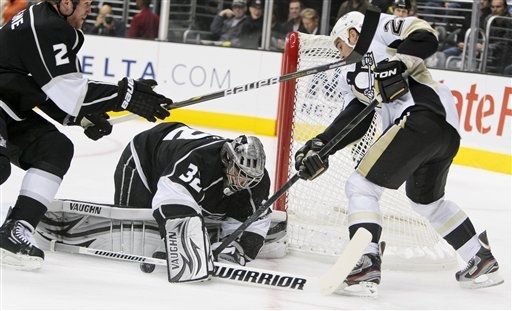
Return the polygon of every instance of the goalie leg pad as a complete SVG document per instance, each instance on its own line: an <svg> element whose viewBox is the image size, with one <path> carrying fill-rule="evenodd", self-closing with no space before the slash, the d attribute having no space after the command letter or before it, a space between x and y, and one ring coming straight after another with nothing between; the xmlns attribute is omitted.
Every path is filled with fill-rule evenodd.
<svg viewBox="0 0 512 311"><path fill-rule="evenodd" d="M166 233L165 238L165 244L167 256L167 260L168 278L169 282L174 283L201 281L208 279L213 271L213 263L209 241L202 217L197 216L190 217L167 219L165 226Z"/></svg>

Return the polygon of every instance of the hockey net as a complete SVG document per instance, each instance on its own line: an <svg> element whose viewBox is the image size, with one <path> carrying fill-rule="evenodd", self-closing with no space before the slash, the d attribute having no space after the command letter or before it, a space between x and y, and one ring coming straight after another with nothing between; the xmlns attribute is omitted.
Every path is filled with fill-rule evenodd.
<svg viewBox="0 0 512 311"><path fill-rule="evenodd" d="M310 253L335 256L340 254L348 240L347 217L347 200L344 192L345 182L354 169L355 165L382 130L379 118L376 114L369 130L360 141L339 151L329 158L329 169L322 175L313 181L298 181L276 204L276 209L288 211L288 219L289 250ZM323 130L338 114L345 105L337 83L341 69L339 68L280 84L279 96L278 129L278 149L275 186L277 190L295 173L293 155L309 139ZM454 251L437 233L426 220L412 210L403 187L397 191L385 190L380 201L383 231L381 240L386 241L386 249L382 263L386 268L405 270L422 270L450 268L457 264ZM292 33L288 36L281 70L284 74L340 60L339 55L328 36L316 36L299 33Z"/></svg>

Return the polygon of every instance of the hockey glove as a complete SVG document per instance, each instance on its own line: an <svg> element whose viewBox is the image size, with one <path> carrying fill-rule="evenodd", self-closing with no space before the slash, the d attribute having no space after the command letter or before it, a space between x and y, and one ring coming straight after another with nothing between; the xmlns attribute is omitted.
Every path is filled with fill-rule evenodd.
<svg viewBox="0 0 512 311"><path fill-rule="evenodd" d="M90 114L80 117L75 118L71 118L65 125L78 125L84 128L84 134L90 139L95 141L103 137L109 135L112 131L112 125L108 122L109 116L107 113L98 113L94 114Z"/></svg>
<svg viewBox="0 0 512 311"><path fill-rule="evenodd" d="M153 91L153 88L158 84L153 80L141 80L137 81L126 77L118 82L118 98L117 98L119 105L118 109L123 110L127 110L135 114L142 116L151 122L155 122L157 118L164 119L170 115L169 111L161 106L165 104L171 104L172 100L167 98L164 96Z"/></svg>
<svg viewBox="0 0 512 311"><path fill-rule="evenodd" d="M406 66L401 61L395 60L390 61L383 61L377 64L376 68L373 71L374 73L377 92L380 96L383 103L388 103L393 101L404 95L409 91L407 83L402 75L406 71Z"/></svg>
<svg viewBox="0 0 512 311"><path fill-rule="evenodd" d="M81 125L84 129L84 132L87 137L95 141L105 136L109 135L112 131L112 125L108 122L109 116L105 112L101 114L93 114L84 116L81 121Z"/></svg>
<svg viewBox="0 0 512 311"><path fill-rule="evenodd" d="M238 242L234 241L227 246L224 250L222 250L217 259L235 263L240 265L245 266L247 262L251 262L249 257L245 256L243 248ZM217 242L212 244L212 251L214 251L220 246L221 242Z"/></svg>
<svg viewBox="0 0 512 311"><path fill-rule="evenodd" d="M324 144L319 138L314 138L308 141L307 141L305 145L298 150L295 155L295 167L298 172L299 170L299 176L303 179L313 180L322 174L328 167L328 160L326 157L323 161L318 153L324 146Z"/></svg>

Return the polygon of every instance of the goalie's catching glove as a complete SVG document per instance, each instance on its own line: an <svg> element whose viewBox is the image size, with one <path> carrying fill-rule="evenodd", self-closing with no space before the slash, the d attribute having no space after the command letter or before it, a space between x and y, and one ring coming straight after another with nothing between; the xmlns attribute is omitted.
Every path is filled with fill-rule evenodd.
<svg viewBox="0 0 512 311"><path fill-rule="evenodd" d="M324 144L319 138L314 138L310 140L296 152L295 157L295 167L298 172L299 170L299 177L303 179L313 180L322 174L329 166L327 157L323 161L320 157L319 152L324 146Z"/></svg>
<svg viewBox="0 0 512 311"><path fill-rule="evenodd" d="M233 242L229 244L226 248L219 253L217 260L222 260L235 263L240 265L245 266L248 261L249 263L251 259L245 255L243 248L237 241L233 241ZM221 242L217 242L212 244L212 251L214 251L220 246Z"/></svg>
<svg viewBox="0 0 512 311"><path fill-rule="evenodd" d="M373 71L375 78L377 92L380 96L383 103L388 103L393 101L404 95L409 91L407 83L402 75L405 71L406 67L404 63L398 60L394 60L390 61L385 61L379 62Z"/></svg>
<svg viewBox="0 0 512 311"><path fill-rule="evenodd" d="M65 125L78 125L84 128L84 134L90 139L95 141L105 136L109 135L112 131L112 125L108 122L109 116L108 114L103 112L104 113L89 114L75 118L70 119Z"/></svg>
<svg viewBox="0 0 512 311"><path fill-rule="evenodd" d="M135 114L142 116L151 122L155 122L157 117L159 119L164 119L170 115L169 111L161 106L165 104L171 104L172 100L167 98L164 96L153 91L153 88L158 84L153 80L139 80L137 81L126 77L119 81L118 86L119 87L117 100L119 105L116 109L123 110L127 110Z"/></svg>

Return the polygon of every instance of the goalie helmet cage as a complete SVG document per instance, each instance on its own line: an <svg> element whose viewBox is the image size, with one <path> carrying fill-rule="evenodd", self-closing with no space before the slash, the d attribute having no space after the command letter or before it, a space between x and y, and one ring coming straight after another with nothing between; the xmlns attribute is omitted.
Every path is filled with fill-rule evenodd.
<svg viewBox="0 0 512 311"><path fill-rule="evenodd" d="M333 256L340 255L348 241L347 216L347 200L344 192L345 182L354 169L355 165L381 131L381 124L379 116L375 114L371 127L362 139L329 157L329 170L313 181L298 181L287 194L276 201L275 208L279 210L286 210L289 218L288 226L289 248L294 251ZM345 104L338 83L341 67L336 69L281 83L279 93L279 103L277 127L278 147L275 187L276 191L295 173L293 155L309 139L319 133L334 120ZM412 210L403 186L397 191L385 190L380 201L382 217L382 240L387 242L383 263L385 268L403 270L428 270L453 268L457 263L456 254L427 221ZM311 35L294 32L288 35L282 61L281 75L339 60L339 54L328 36Z"/></svg>

